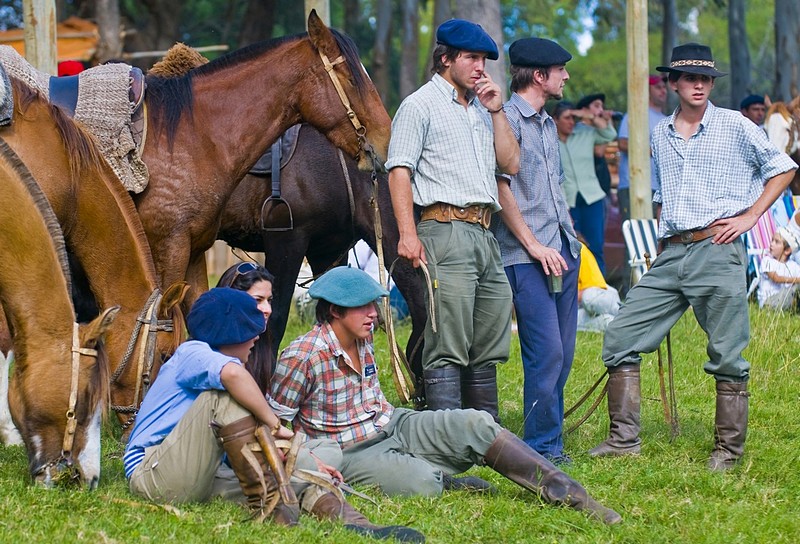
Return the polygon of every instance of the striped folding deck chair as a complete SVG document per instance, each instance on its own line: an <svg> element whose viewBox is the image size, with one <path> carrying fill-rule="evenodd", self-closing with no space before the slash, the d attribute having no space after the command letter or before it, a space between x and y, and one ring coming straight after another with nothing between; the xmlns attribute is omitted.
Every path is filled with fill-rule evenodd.
<svg viewBox="0 0 800 544"><path fill-rule="evenodd" d="M647 270L645 253L649 254L649 258L651 262L655 260L658 250L658 240L657 236L658 228L658 223L656 219L630 219L624 221L622 227L623 234L628 254L631 273L631 285L637 283L641 277Z"/></svg>

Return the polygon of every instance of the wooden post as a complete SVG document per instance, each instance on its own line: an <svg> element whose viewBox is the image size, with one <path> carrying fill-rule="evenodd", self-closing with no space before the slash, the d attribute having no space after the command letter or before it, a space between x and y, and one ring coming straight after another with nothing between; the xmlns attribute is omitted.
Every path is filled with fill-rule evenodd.
<svg viewBox="0 0 800 544"><path fill-rule="evenodd" d="M627 78L629 135L628 149L630 184L630 198L631 218L643 219L652 218L651 187L648 98L648 84L649 66L648 55L647 0L628 0L626 18L627 42Z"/></svg>
<svg viewBox="0 0 800 544"><path fill-rule="evenodd" d="M330 5L329 0L304 0L306 17L310 13L312 9L316 10L317 14L326 25L330 27Z"/></svg>
<svg viewBox="0 0 800 544"><path fill-rule="evenodd" d="M55 0L24 0L23 9L25 56L29 63L39 70L53 75L57 74L57 36Z"/></svg>

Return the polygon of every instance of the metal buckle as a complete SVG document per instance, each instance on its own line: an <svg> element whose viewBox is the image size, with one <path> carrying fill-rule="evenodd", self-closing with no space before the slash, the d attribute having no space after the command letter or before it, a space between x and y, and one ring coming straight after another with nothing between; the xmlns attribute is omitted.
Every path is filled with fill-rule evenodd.
<svg viewBox="0 0 800 544"><path fill-rule="evenodd" d="M685 231L681 233L680 234L680 239L683 244L687 244L693 242L694 235L693 232L689 231Z"/></svg>

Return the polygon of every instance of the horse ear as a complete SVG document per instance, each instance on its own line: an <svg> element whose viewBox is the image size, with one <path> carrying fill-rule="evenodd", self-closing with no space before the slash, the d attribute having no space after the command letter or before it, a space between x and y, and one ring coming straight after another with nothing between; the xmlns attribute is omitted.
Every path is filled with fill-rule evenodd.
<svg viewBox="0 0 800 544"><path fill-rule="evenodd" d="M309 37L316 50L324 52L329 55L338 50L335 39L327 26L323 22L317 14L316 10L312 10L309 15L307 24Z"/></svg>
<svg viewBox="0 0 800 544"><path fill-rule="evenodd" d="M158 316L163 319L167 318L173 308L182 303L189 289L189 284L183 281L179 281L170 286L164 293L158 310Z"/></svg>
<svg viewBox="0 0 800 544"><path fill-rule="evenodd" d="M113 322L120 310L120 306L113 306L104 311L84 328L82 342L82 346L95 346L103 336Z"/></svg>

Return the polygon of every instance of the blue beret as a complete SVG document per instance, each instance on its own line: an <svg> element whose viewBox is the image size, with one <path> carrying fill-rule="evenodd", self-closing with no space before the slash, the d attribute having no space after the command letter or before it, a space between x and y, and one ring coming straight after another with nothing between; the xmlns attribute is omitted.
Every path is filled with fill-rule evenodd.
<svg viewBox="0 0 800 544"><path fill-rule="evenodd" d="M187 317L187 327L192 338L205 342L213 347L238 344L248 341L260 335L266 329L266 321L262 312L258 309L256 300L246 292L226 287L216 287L202 294L194 303Z"/></svg>
<svg viewBox="0 0 800 544"><path fill-rule="evenodd" d="M385 289L368 274L360 269L341 266L331 269L316 280L309 289L309 296L315 299L322 299L339 306L348 308L359 307L374 301L382 296L388 296L389 292Z"/></svg>
<svg viewBox="0 0 800 544"><path fill-rule="evenodd" d="M745 109L754 104L765 104L765 100L763 96L757 95L749 95L742 100L740 104L740 109Z"/></svg>
<svg viewBox="0 0 800 544"><path fill-rule="evenodd" d="M572 59L572 55L565 49L555 42L547 39L533 37L531 38L525 38L514 41L509 48L509 58L512 65L528 67L544 67L561 65L565 64Z"/></svg>
<svg viewBox="0 0 800 544"><path fill-rule="evenodd" d="M487 58L491 60L497 60L499 55L497 46L494 40L484 31L480 25L461 19L450 19L439 26L436 33L436 43L446 45L461 50L487 53Z"/></svg>

